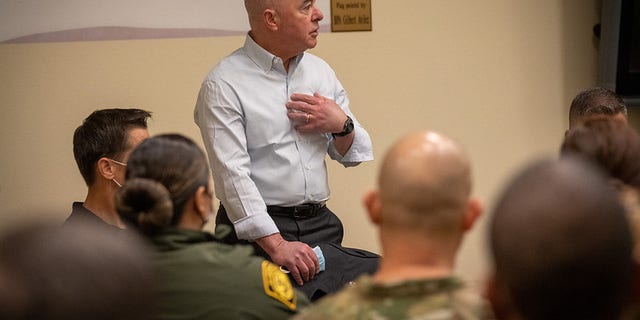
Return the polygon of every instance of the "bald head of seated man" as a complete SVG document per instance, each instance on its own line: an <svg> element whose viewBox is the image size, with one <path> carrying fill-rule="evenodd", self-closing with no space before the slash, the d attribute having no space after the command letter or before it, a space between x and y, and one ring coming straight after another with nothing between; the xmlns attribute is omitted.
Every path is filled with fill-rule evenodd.
<svg viewBox="0 0 640 320"><path fill-rule="evenodd" d="M383 257L380 268L375 277L376 281L384 282L406 279L448 275L452 273L457 250L461 243L465 231L469 230L482 210L479 201L471 197L471 170L469 161L465 153L456 142L438 133L430 131L422 131L407 135L396 143L387 153L380 171L377 190L370 191L365 197L364 201L373 222L379 226Z"/></svg>
<svg viewBox="0 0 640 320"><path fill-rule="evenodd" d="M379 269L372 277L361 277L355 286L347 287L337 294L323 298L319 303L304 311L296 319L429 319L433 317L451 319L482 319L489 309L478 295L473 295L459 278L453 275L456 255L465 234L472 226L481 213L481 206L479 201L471 197L471 172L469 160L460 146L452 140L438 133L430 131L421 131L407 135L395 143L387 153L381 166L377 188L367 193L364 200L370 219L378 227L383 255Z"/></svg>

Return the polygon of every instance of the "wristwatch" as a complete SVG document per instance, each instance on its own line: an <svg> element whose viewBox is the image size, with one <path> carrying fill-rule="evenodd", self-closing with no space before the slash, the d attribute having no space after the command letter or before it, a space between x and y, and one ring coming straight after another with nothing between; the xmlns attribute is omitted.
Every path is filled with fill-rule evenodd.
<svg viewBox="0 0 640 320"><path fill-rule="evenodd" d="M347 135L354 131L354 124L352 119L350 118L352 117L347 116L347 119L344 124L342 132L337 133L333 133L331 134L335 137L342 137Z"/></svg>

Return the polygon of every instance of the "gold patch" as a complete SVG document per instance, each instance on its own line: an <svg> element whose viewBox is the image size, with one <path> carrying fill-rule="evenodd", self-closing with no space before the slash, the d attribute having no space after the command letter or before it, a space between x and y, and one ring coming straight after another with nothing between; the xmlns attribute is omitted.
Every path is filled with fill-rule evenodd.
<svg viewBox="0 0 640 320"><path fill-rule="evenodd" d="M262 261L262 276L265 293L269 296L283 303L292 310L296 310L296 296L288 276L280 270L280 268L274 264L268 261Z"/></svg>

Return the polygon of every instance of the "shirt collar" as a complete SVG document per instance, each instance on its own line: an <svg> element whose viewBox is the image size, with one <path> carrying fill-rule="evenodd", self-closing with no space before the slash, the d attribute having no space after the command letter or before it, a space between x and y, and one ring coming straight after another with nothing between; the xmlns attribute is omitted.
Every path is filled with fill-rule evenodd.
<svg viewBox="0 0 640 320"><path fill-rule="evenodd" d="M255 42L248 33L245 40L244 49L249 58L261 69L265 72L267 72L274 68L278 65L282 66L283 64L282 59L274 55L263 48ZM302 58L305 52L298 54L290 64L290 70L293 65L297 65Z"/></svg>

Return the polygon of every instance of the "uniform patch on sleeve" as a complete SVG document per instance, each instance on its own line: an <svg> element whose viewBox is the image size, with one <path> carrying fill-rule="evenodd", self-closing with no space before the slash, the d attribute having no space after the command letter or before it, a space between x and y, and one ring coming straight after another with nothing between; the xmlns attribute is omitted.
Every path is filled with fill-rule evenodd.
<svg viewBox="0 0 640 320"><path fill-rule="evenodd" d="M296 296L289 278L285 273L281 271L279 267L268 261L262 261L262 276L265 293L269 296L283 303L292 310L296 310Z"/></svg>

